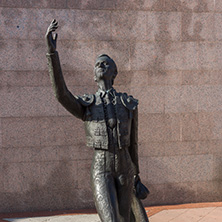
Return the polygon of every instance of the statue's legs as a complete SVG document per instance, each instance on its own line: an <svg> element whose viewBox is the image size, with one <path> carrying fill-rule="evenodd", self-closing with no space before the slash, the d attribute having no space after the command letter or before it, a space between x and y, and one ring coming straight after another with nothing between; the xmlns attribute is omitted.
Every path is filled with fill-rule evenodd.
<svg viewBox="0 0 222 222"><path fill-rule="evenodd" d="M132 201L131 208L132 206L131 218L130 222L149 222L146 212L140 199L137 198L135 192L132 197Z"/></svg>
<svg viewBox="0 0 222 222"><path fill-rule="evenodd" d="M131 203L132 199L134 182L134 178L133 174L126 176L123 174L117 178L117 194L118 198L119 208L120 216L121 214L124 218L123 222L128 222L130 221ZM121 178L124 177L126 178Z"/></svg>
<svg viewBox="0 0 222 222"><path fill-rule="evenodd" d="M114 170L116 169L113 164L113 156L107 151L96 151L94 157L92 165L91 173L92 187L96 208L102 222L130 222L131 200L133 192L133 172L131 166L132 166L130 161L127 165L124 161L118 162L118 160L116 164L123 164L126 166L122 166L122 170L117 172Z"/></svg>

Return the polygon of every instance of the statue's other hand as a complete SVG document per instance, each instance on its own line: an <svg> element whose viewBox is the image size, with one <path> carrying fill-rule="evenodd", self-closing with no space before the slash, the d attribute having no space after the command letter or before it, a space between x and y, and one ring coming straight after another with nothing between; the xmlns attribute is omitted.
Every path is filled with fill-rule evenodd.
<svg viewBox="0 0 222 222"><path fill-rule="evenodd" d="M57 32L53 37L52 32L54 32L58 27L58 22L54 19L51 23L48 28L45 36L48 49L48 53L54 53L56 50L56 43L58 35Z"/></svg>
<svg viewBox="0 0 222 222"><path fill-rule="evenodd" d="M140 179L139 175L135 175L134 180L134 184L137 198L141 199L145 199L148 195L150 193L147 187L143 184L142 183Z"/></svg>

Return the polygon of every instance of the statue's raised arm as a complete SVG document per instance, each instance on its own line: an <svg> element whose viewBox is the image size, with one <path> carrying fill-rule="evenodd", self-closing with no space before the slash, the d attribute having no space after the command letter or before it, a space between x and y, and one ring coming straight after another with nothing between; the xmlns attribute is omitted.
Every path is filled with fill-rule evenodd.
<svg viewBox="0 0 222 222"><path fill-rule="evenodd" d="M63 76L59 58L58 53L56 50L56 45L58 34L57 36L57 32L54 36L53 33L58 27L58 22L54 19L49 26L46 33L45 37L48 50L46 55L48 59L49 72L54 91L56 97L59 102L71 113L78 118L84 119L85 107L78 101L78 97L71 94L71 93L68 89L65 83Z"/></svg>

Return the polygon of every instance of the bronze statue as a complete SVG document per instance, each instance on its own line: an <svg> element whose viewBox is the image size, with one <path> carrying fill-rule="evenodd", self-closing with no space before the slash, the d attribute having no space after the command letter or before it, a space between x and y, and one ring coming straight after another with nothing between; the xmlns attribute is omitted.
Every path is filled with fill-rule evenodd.
<svg viewBox="0 0 222 222"><path fill-rule="evenodd" d="M94 155L91 170L92 189L94 197L96 208L102 222L147 222L148 220L146 213L139 198L145 198L148 192L147 188L140 182L139 174L138 153L138 108L137 110L138 101L125 93L118 93L113 87L114 80L118 72L115 62L106 54L100 55L96 60L94 71L94 78L98 85L98 90L95 94L91 95L76 96L71 94L66 85L63 77L58 54L56 47L57 34L53 37L52 33L58 28L58 22L53 20L47 30L46 34L46 38L48 49L47 55L50 75L56 97L61 104L71 113L76 117L82 119L85 123L87 146L94 148Z"/></svg>

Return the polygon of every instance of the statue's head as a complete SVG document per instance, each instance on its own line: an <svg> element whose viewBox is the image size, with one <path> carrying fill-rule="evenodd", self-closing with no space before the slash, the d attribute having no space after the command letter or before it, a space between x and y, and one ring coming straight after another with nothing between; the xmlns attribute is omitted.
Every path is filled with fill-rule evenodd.
<svg viewBox="0 0 222 222"><path fill-rule="evenodd" d="M108 55L104 54L102 54L97 57L94 69L94 74L95 74L94 78L97 83L100 79L106 80L104 79L111 80L113 85L114 81L114 80L117 74L118 74L117 69L117 67L114 61Z"/></svg>

